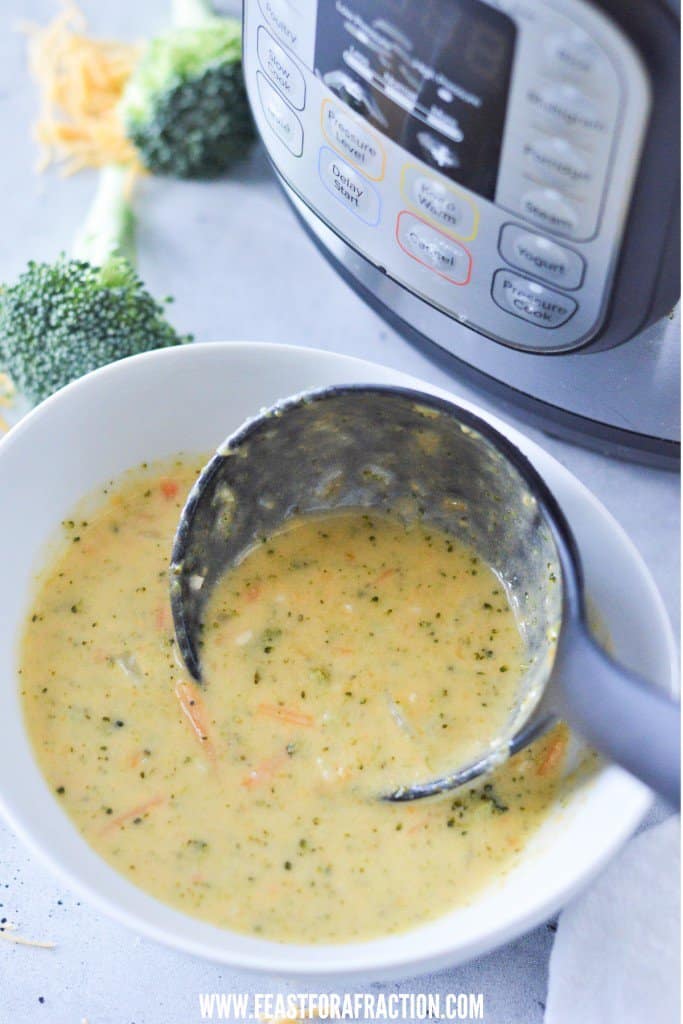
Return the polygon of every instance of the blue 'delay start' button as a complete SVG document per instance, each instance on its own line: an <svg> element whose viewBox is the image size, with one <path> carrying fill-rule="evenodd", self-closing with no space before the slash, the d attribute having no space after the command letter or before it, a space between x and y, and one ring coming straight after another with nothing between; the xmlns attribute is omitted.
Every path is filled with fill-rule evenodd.
<svg viewBox="0 0 683 1024"><path fill-rule="evenodd" d="M320 179L327 190L348 210L367 224L374 226L379 222L381 206L379 194L366 178L330 149L324 145L320 150L318 167Z"/></svg>

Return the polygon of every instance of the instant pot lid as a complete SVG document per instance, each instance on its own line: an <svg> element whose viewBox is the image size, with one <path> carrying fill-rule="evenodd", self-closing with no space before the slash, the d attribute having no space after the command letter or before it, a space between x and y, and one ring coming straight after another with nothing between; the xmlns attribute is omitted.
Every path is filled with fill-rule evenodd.
<svg viewBox="0 0 683 1024"><path fill-rule="evenodd" d="M485 337L435 309L391 279L353 249L321 221L278 175L281 185L308 233L342 277L393 327L423 348L437 364L487 392L544 431L608 454L671 469L678 468L680 460L680 313L656 323L627 344L603 352L539 355L515 351Z"/></svg>

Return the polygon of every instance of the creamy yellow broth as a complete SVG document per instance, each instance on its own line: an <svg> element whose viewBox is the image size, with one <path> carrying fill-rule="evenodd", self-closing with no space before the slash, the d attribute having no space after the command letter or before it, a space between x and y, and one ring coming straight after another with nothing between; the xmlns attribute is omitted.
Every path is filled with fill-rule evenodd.
<svg viewBox="0 0 683 1024"><path fill-rule="evenodd" d="M389 785L431 775L434 769L457 763L504 723L523 664L523 647L502 585L476 555L437 531L355 512L296 524L258 546L220 583L208 607L203 651L206 685L196 685L184 674L174 642L167 577L170 546L181 507L199 466L179 460L140 470L106 489L95 509L64 524L65 543L40 579L20 650L21 690L27 725L41 767L57 798L91 846L136 885L178 909L221 926L282 941L338 942L399 932L468 902L511 865L563 791L562 771L568 737L564 726L512 760L479 785L429 802L393 805L374 798Z"/></svg>
<svg viewBox="0 0 683 1024"><path fill-rule="evenodd" d="M248 766L281 754L291 738L291 756L282 763L281 771L291 772L297 790L316 780L323 785L338 780L367 796L376 795L468 762L507 724L524 667L522 640L502 583L474 552L439 530L357 510L331 516L294 519L284 531L258 545L218 585L206 612L202 655L207 685L204 701L212 717L220 714L229 690L231 748Z"/></svg>

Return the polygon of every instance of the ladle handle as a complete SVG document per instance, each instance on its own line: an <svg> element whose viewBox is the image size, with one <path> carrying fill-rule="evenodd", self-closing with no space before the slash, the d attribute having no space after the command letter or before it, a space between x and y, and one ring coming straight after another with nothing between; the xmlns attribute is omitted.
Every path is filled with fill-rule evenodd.
<svg viewBox="0 0 683 1024"><path fill-rule="evenodd" d="M676 808L680 807L681 769L680 705L659 690L616 662L603 650L586 629L576 626L564 649L564 655L558 676L570 719L596 748L658 793Z"/></svg>

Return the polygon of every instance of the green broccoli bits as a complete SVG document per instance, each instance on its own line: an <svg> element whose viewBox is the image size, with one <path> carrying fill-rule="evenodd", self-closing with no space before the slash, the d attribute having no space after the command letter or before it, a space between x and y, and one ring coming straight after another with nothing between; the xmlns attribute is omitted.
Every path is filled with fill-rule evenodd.
<svg viewBox="0 0 683 1024"><path fill-rule="evenodd" d="M102 268L62 255L53 263L30 262L15 284L0 289L0 364L9 374L15 385L33 404L38 403L63 386L90 371L124 357L152 349L171 346L190 340L177 334L165 318L164 305L152 297L128 261L114 256Z"/></svg>
<svg viewBox="0 0 683 1024"><path fill-rule="evenodd" d="M213 178L223 173L231 164L245 155L255 135L242 75L240 21L210 16L199 25L172 29L152 41L128 84L122 103L121 112L127 134L136 147L145 166L153 173L185 178Z"/></svg>

